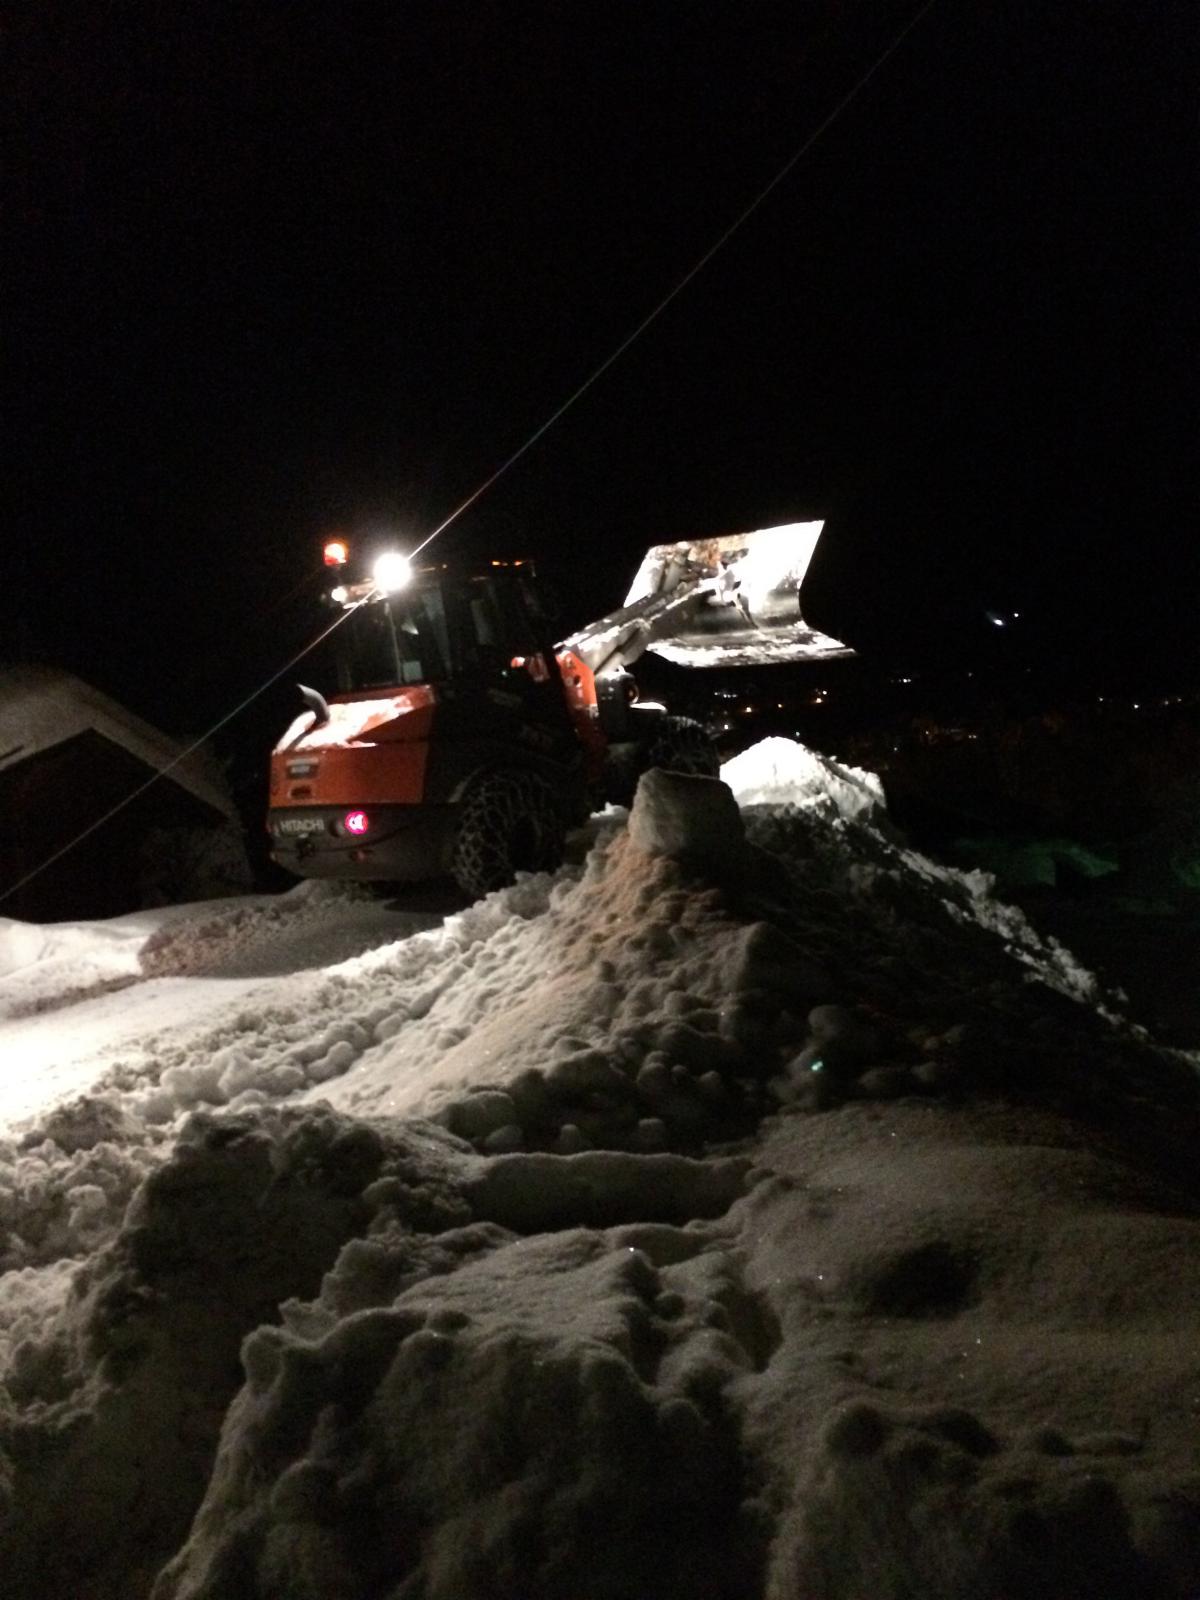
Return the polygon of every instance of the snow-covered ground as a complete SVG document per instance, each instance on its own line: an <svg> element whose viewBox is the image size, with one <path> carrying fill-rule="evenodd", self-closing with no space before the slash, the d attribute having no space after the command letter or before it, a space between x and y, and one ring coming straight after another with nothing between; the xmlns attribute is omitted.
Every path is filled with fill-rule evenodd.
<svg viewBox="0 0 1200 1600"><path fill-rule="evenodd" d="M954 873L911 851L891 827L875 780L774 739L730 763L721 783L656 773L644 780L632 814L601 818L587 860L444 916L326 888L46 929L0 922L0 1590L7 1600L241 1600L755 1600L1138 1596L1180 1600L1200 1594L1200 1288L1194 1152L1200 1125L1195 1058L1156 1047L1074 958L994 897L984 875Z"/></svg>
<svg viewBox="0 0 1200 1600"><path fill-rule="evenodd" d="M327 968L367 950L441 924L441 912L404 910L362 894L307 882L282 897L257 896L139 912L102 922L40 926L0 918L0 1042L6 1066L0 1086L0 1128L11 1126L76 1094L92 1089L104 1074L130 1059L143 1063L166 1035L177 1039L185 1028L215 1019L251 992L259 1004L276 994L285 1001L294 976Z"/></svg>

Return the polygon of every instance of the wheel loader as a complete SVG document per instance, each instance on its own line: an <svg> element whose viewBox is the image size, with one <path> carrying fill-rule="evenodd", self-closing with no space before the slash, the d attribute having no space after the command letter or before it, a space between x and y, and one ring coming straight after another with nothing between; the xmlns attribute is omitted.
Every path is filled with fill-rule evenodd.
<svg viewBox="0 0 1200 1600"><path fill-rule="evenodd" d="M640 775L653 766L716 775L716 752L701 725L641 699L630 666L647 649L682 664L718 666L793 662L853 654L847 646L804 623L798 596L823 524L809 522L654 547L646 554L622 608L558 641L532 563L494 560L477 569L435 562L419 567L394 550L377 551L369 571L356 572L347 541L330 540L324 562L337 580L325 598L346 613L334 633L336 689L300 688L306 704L271 754L268 826L274 860L301 877L409 882L449 875L473 898L511 882L518 871L551 869L561 861L567 832L603 803L630 804Z"/></svg>

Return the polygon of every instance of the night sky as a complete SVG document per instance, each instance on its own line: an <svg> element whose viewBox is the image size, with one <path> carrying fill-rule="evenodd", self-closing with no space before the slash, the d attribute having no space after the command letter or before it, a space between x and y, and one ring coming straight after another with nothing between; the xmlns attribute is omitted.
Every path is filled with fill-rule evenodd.
<svg viewBox="0 0 1200 1600"><path fill-rule="evenodd" d="M2 567L7 619L0 653L61 661L174 731L198 731L250 690L315 628L321 536L392 529L402 545L423 537L519 447L687 272L892 42L918 6L884 3L518 4L481 0L394 4L44 4L9 21L5 72L9 512ZM810 617L883 664L969 659L986 631L985 608L1020 608L1030 659L1072 659L1085 671L1141 664L1194 681L1196 621L1196 8L1169 1L937 4L740 231L646 333L442 540L446 552L536 555L563 595L570 626L618 604L641 550L652 542L824 514L830 525L808 589Z"/></svg>

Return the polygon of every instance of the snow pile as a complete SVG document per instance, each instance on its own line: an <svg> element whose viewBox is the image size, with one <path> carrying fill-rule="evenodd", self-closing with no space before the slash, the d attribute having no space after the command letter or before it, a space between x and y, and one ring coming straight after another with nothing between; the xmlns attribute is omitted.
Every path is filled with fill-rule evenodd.
<svg viewBox="0 0 1200 1600"><path fill-rule="evenodd" d="M0 1020L33 1016L78 1004L82 999L151 978L271 974L334 964L375 946L389 932L397 937L441 923L438 912L396 913L357 887L306 882L281 895L221 899L145 910L103 921L31 924L0 917Z"/></svg>
<svg viewBox="0 0 1200 1600"><path fill-rule="evenodd" d="M784 1328L781 1350L750 1402L746 1433L771 1464L777 1521L767 1596L862 1596L1192 1596L1200 1573L1200 1480L1196 1473L1195 1313L1200 1287L1195 1248L1196 1212L1179 1191L1133 1172L1114 1148L1085 1148L1060 1120L1025 1110L920 1111L898 1108L882 1128L856 1107L840 1118L830 1140L812 1120L770 1134L758 1156L778 1174L745 1201L742 1237L753 1252L747 1282L770 1296Z"/></svg>
<svg viewBox="0 0 1200 1600"><path fill-rule="evenodd" d="M837 762L791 740L773 736L744 751L723 766L722 777L741 807L775 806L819 812L827 821L886 823L886 801L879 779L872 773Z"/></svg>
<svg viewBox="0 0 1200 1600"><path fill-rule="evenodd" d="M1113 1153L1081 1148L1057 1120L1035 1113L937 1111L910 1104L890 1111L883 1131L870 1107L776 1125L748 1160L616 1155L470 1157L430 1126L359 1141L349 1162L336 1157L353 1124L280 1122L269 1144L246 1124L198 1123L182 1159L149 1186L138 1220L148 1242L109 1253L84 1304L114 1427L151 1392L176 1398L139 1457L148 1480L125 1486L178 1523L178 1414L228 1404L206 1492L189 1536L157 1581L154 1600L417 1593L438 1600L499 1596L821 1597L1111 1593L1184 1595L1200 1564L1200 1486L1194 1478L1194 1219L1180 1214L1178 1193L1133 1174ZM215 1294L198 1295L195 1278L217 1272L223 1325L254 1318L253 1263L229 1272L247 1245L262 1268L258 1291L300 1272L299 1251L334 1245L356 1184L370 1220L342 1245L315 1298L284 1300L282 1326L259 1326L241 1347L246 1381L234 1395L209 1364L189 1368L189 1389L171 1389L172 1336L212 1342ZM74 1543L38 1554L66 1592L83 1564ZM306 1238L294 1234L301 1147L307 1167ZM70 1463L94 1449L96 1421L76 1422ZM232 1230L232 1248L212 1256L217 1222Z"/></svg>
<svg viewBox="0 0 1200 1600"><path fill-rule="evenodd" d="M835 878L847 879L861 899L876 910L890 904L896 917L926 923L947 918L961 926L975 945L978 928L998 936L1006 953L1028 969L1035 979L1117 1020L1121 997L1104 993L1096 979L1056 939L1037 933L1021 910L995 897L995 876L978 870L964 871L938 863L905 845L888 818L882 786L873 774L831 760L786 739L772 737L727 763L722 773L745 811L749 838L792 859L799 849L822 857Z"/></svg>
<svg viewBox="0 0 1200 1600"><path fill-rule="evenodd" d="M655 773L641 786L627 829L606 827L581 870L530 878L456 916L323 969L269 980L118 1052L104 1094L45 1114L0 1150L14 1269L0 1277L0 1327L11 1349L0 1394L0 1562L7 1600L356 1600L367 1593L412 1600L912 1600L998 1600L1015 1594L1190 1600L1200 1589L1195 1360L1197 1082L1191 1067L1127 1027L1069 956L992 898L986 878L937 867L894 837L873 780L779 740L725 769L744 810L714 781ZM228 967L270 945L268 924L234 919L211 944ZM178 922L177 971L209 940ZM175 976L142 985L215 985L226 980Z"/></svg>
<svg viewBox="0 0 1200 1600"><path fill-rule="evenodd" d="M0 1563L7 1595L130 1595L146 1593L156 1570L181 1541L206 1480L222 1415L239 1386L238 1345L244 1333L275 1317L281 1300L316 1291L322 1270L371 1213L360 1193L380 1169L384 1142L371 1129L323 1114L216 1125L200 1117L186 1128L172 1155L142 1184L117 1240L76 1272L66 1304L16 1345L5 1390L21 1421L0 1430L0 1449L10 1460L11 1501L0 1529Z"/></svg>
<svg viewBox="0 0 1200 1600"><path fill-rule="evenodd" d="M40 925L0 918L0 1020L36 1013L88 992L135 981L140 971L139 954L149 935L154 919L141 912L107 921Z"/></svg>
<svg viewBox="0 0 1200 1600"><path fill-rule="evenodd" d="M83 1256L108 1238L121 1219L128 1199L157 1161L150 1130L112 1094L82 1099L57 1108L20 1141L0 1140L0 1271Z"/></svg>
<svg viewBox="0 0 1200 1600"><path fill-rule="evenodd" d="M705 1226L648 1221L601 1230L577 1225L581 1214L681 1215L692 1210L698 1185L723 1209L740 1190L744 1163L729 1163L724 1187L679 1158L606 1156L587 1182L589 1156L575 1157L541 1201L521 1156L506 1159L530 1237L480 1219L422 1238L396 1218L378 1228L369 1248L348 1246L315 1303L285 1308L285 1329L260 1329L243 1348L248 1380L230 1413L210 1490L190 1541L157 1586L158 1596L226 1594L235 1572L250 1577L249 1593L302 1595L407 1592L443 1597L482 1594L644 1594L713 1596L743 1592L756 1566L761 1529L741 1508L741 1469L724 1390L771 1349L772 1331L759 1329L734 1259ZM241 1530L235 1568L226 1534L233 1518ZM278 1464L267 1481L260 1471L264 1457ZM486 1218L486 1190L473 1197Z"/></svg>
<svg viewBox="0 0 1200 1600"><path fill-rule="evenodd" d="M10 924L4 947L22 963L0 981L0 1023L5 1071L0 1077L0 1125L20 1126L69 1096L108 1086L124 1094L141 1079L146 1087L158 1075L156 1043L165 1030L173 1042L189 1036L188 1060L207 1049L202 1041L214 1018L237 1013L236 1001L253 993L257 1006L298 991L294 974L320 969L441 923L441 911L399 908L346 887L303 884L287 894L194 904L139 913L107 922L51 925ZM184 1098L172 1116L197 1101Z"/></svg>
<svg viewBox="0 0 1200 1600"><path fill-rule="evenodd" d="M437 926L442 918L435 913L408 912L401 915L375 900L365 887L310 880L279 896L256 896L189 907L161 920L140 950L140 969L148 977L203 975L268 975L339 963L378 945L382 936L401 937L423 928Z"/></svg>
<svg viewBox="0 0 1200 1600"><path fill-rule="evenodd" d="M992 899L987 878L936 866L892 838L875 780L773 739L726 769L745 799L749 852L726 787L704 780L656 772L642 785L627 833L605 830L583 873L532 878L434 927L300 978L264 986L202 1028L167 1030L113 1056L107 1080L149 1124L166 1127L199 1106L245 1108L297 1095L360 1114L436 1116L491 1150L619 1145L641 1149L702 1136L739 1109L752 1116L764 1097L810 1096L813 1062L832 1067L820 1093L868 1092L942 1088L988 1061L1009 1060L1036 1011L1041 1035L1018 1045L1015 1068L1029 1084L1037 1056L1108 1058L1119 1077L1127 1045L1092 1014L1074 1011L1046 1024L1043 984L1099 1006L1096 981L1052 941L1040 939L1019 912ZM140 946L139 962L154 975L249 970L287 933L292 956L323 928L337 955L340 900L309 888L266 908L253 901L163 921ZM359 948L367 935L357 919L347 923L342 948ZM820 1046L832 1028L843 1039L828 1061ZM1037 995L1023 993L1026 970L1039 981ZM813 1006L841 1006L809 1025Z"/></svg>
<svg viewBox="0 0 1200 1600"><path fill-rule="evenodd" d="M415 937L385 945L226 1014L209 1030L152 1041L152 1049L123 1057L111 1077L146 1121L163 1127L198 1107L250 1108L289 1097L323 1101L352 1114L434 1117L484 1150L688 1147L722 1128L743 1128L778 1101L828 1104L850 1095L929 1094L1012 1073L1024 1089L1079 1096L1080 1058L1115 1091L1139 1065L1130 1042L1096 1016L1097 985L1060 947L1039 938L1020 913L993 900L985 877L936 866L892 839L871 782L782 741L769 741L757 770L744 756L731 765L746 794L792 794L785 803L747 805L748 851L726 786L678 774L655 774L642 785L626 832L604 833L582 872L532 878ZM1093 1004L1047 1015L1046 986ZM1164 1082L1170 1073L1147 1051L1140 1065Z"/></svg>
<svg viewBox="0 0 1200 1600"><path fill-rule="evenodd" d="M305 977L263 987L259 1003L253 996L221 1016L215 1026L175 1037L152 1038L144 1051L127 1054L113 1068L112 1079L131 1092L135 1110L153 1124L167 1124L201 1106L226 1106L241 1110L312 1091L310 1098L325 1098L348 1108L395 1111L401 1086L405 1112L421 1113L417 1085L436 1075L437 1064L468 1035L472 1021L495 1005L496 989L472 977L494 971L499 985L514 954L526 943L527 927L545 913L565 874L532 878L446 920L445 925L389 943ZM366 1073L356 1078L353 1090L334 1097L331 1082L369 1058L377 1066L368 1089ZM395 1083L395 1036L407 1027L404 1084ZM451 1066L440 1074L457 1083Z"/></svg>

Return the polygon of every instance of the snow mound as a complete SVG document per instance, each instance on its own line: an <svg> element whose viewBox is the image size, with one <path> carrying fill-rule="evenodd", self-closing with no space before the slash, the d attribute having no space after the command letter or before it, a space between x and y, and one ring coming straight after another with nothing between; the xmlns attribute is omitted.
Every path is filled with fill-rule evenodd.
<svg viewBox="0 0 1200 1600"><path fill-rule="evenodd" d="M222 1416L239 1386L238 1343L251 1329L276 1318L281 1300L314 1293L343 1242L364 1227L372 1211L361 1195L382 1170L386 1147L378 1131L325 1113L262 1116L255 1122L196 1118L186 1127L171 1157L145 1179L114 1242L74 1273L67 1298L37 1327L22 1327L1 1392L24 1421L7 1428L0 1409L0 1455L12 1463L9 1514L0 1518L0 1562L7 1598L65 1595L118 1597L146 1593L155 1572L182 1541L206 1482ZM439 1139L410 1133L391 1140L394 1166L412 1178L427 1172L428 1201L410 1208L414 1221L437 1226L442 1187Z"/></svg>
<svg viewBox="0 0 1200 1600"><path fill-rule="evenodd" d="M113 1095L84 1098L57 1108L19 1142L0 1141L0 1271L84 1256L109 1237L121 1219L130 1197L159 1160L145 1126Z"/></svg>
<svg viewBox="0 0 1200 1600"><path fill-rule="evenodd" d="M205 1027L167 1033L120 1057L108 1078L142 1122L166 1130L195 1109L323 1100L352 1115L435 1117L486 1151L683 1148L729 1131L748 1131L762 1111L782 1102L821 1108L846 1098L1010 1089L1076 1099L1132 1087L1142 1100L1179 1105L1194 1088L1193 1071L1130 1039L1092 977L1059 945L1039 937L1020 912L994 899L988 877L941 867L893 838L875 782L782 740L769 740L725 769L744 794L777 798L746 806L747 849L726 784L656 771L642 780L628 832L604 832L582 870L532 877L429 929L248 996ZM333 902L291 895L278 910L230 907L165 923L149 943L177 971L269 947L271 938L306 939ZM1078 1003L1056 1010L1047 988Z"/></svg>
<svg viewBox="0 0 1200 1600"><path fill-rule="evenodd" d="M886 817L886 802L880 781L874 774L838 762L784 737L770 737L743 752L722 766L722 777L740 806L794 806L819 809L826 815L849 821L882 822Z"/></svg>
<svg viewBox="0 0 1200 1600"><path fill-rule="evenodd" d="M927 1115L898 1107L882 1140L864 1108L847 1107L831 1141L811 1119L768 1136L758 1158L777 1173L737 1207L749 1258L747 1285L769 1295L784 1330L785 1344L748 1403L744 1446L767 1461L777 1522L767 1594L846 1600L862 1595L960 1600L986 1595L1191 1595L1200 1576L1200 1479L1196 1477L1188 1349L1200 1285L1195 1250L1197 1211L1174 1189L1132 1171L1112 1148L1085 1147L1056 1119L1024 1109L1018 1117L992 1108Z"/></svg>
<svg viewBox="0 0 1200 1600"><path fill-rule="evenodd" d="M1188 1600L1200 1590L1200 1488L1194 1455L1198 1088L1192 1066L1127 1027L1091 976L994 897L988 878L939 867L893 834L872 779L773 740L711 780L646 779L629 828L604 831L582 867L526 878L440 925L213 1004L202 1025L162 1025L120 1055L103 1094L52 1108L0 1148L0 1208L12 1267L0 1277L0 1562L7 1600L354 1600L371 1593L397 1600L841 1600L1107 1594ZM182 976L271 945L231 911L157 943L176 965L175 993L220 980Z"/></svg>
<svg viewBox="0 0 1200 1600"><path fill-rule="evenodd" d="M908 1105L888 1114L893 1139L882 1140L870 1106L776 1125L747 1162L618 1155L476 1157L431 1127L375 1131L331 1116L199 1120L76 1300L74 1335L85 1377L70 1379L70 1358L25 1362L56 1422L73 1417L64 1471L104 1448L105 1485L70 1542L46 1548L48 1518L22 1499L5 1554L20 1597L24 1573L50 1574L64 1593L115 1539L120 1561L87 1593L115 1596L130 1566L129 1505L152 1509L162 1553L192 1505L197 1514L152 1588L153 1600L266 1600L409 1593L435 1600L576 1600L628 1594L731 1596L961 1600L992 1593L1188 1595L1200 1567L1200 1490L1193 1473L1194 1221L1172 1190L1136 1174L1112 1152L1083 1148L1046 1114L950 1111ZM162 1413L128 1459L130 1421L151 1396ZM240 1327L244 1381L232 1391L226 1358ZM282 1325L255 1325L270 1294L282 1296ZM313 1275L327 1261L318 1293L284 1289Z"/></svg>
<svg viewBox="0 0 1200 1600"><path fill-rule="evenodd" d="M188 908L189 912L161 923L140 951L140 968L147 977L271 973L338 964L381 941L379 935L393 929L395 938L439 923L437 915L410 914L399 916L373 898L366 887L311 880L277 897L260 896Z"/></svg>
<svg viewBox="0 0 1200 1600"><path fill-rule="evenodd" d="M741 1473L727 1390L760 1359L760 1343L738 1338L729 1309L744 1299L735 1262L703 1233L664 1228L657 1234L574 1230L475 1249L454 1272L427 1279L385 1305L347 1315L322 1337L302 1341L282 1331L261 1329L243 1349L249 1380L229 1414L216 1472L188 1544L157 1585L156 1600L229 1594L232 1525L239 1527L237 1567L250 1578L245 1594L308 1597L390 1592L453 1600L476 1596L653 1594L665 1600L708 1600L751 1591L762 1560L761 1527L743 1510Z"/></svg>
<svg viewBox="0 0 1200 1600"><path fill-rule="evenodd" d="M0 918L0 1019L30 1014L60 1003L63 995L87 993L99 986L135 981L140 971L140 953L154 922L153 914L138 913L105 921L41 925Z"/></svg>
<svg viewBox="0 0 1200 1600"><path fill-rule="evenodd" d="M501 915L468 944L451 922L442 937L456 941L453 961L443 946L434 981L412 963L416 941L370 958L370 1005L360 1010L360 979L345 971L339 1011L366 1031L369 1042L345 1072L309 1092L344 1110L435 1117L487 1149L647 1148L694 1139L736 1122L740 1105L749 1115L766 1060L753 1047L772 1025L758 1026L743 998L753 992L777 1019L787 1007L793 1031L810 1006L828 996L831 979L819 961L771 927L732 914L720 890L681 861L639 849L632 835L610 837L592 852L581 880L566 877L543 887L540 914L526 919ZM722 786L699 778L707 794Z"/></svg>

